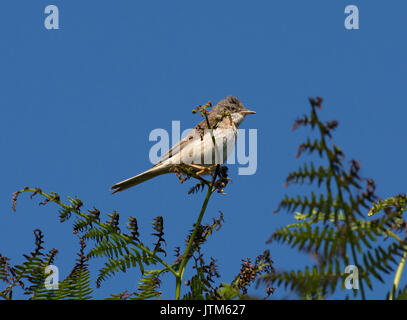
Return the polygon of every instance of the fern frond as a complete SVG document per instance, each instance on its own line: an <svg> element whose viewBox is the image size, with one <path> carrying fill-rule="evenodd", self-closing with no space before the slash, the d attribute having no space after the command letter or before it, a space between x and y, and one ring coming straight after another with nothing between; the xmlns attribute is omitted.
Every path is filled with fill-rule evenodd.
<svg viewBox="0 0 407 320"><path fill-rule="evenodd" d="M77 262L71 272L64 280L59 283L59 287L56 295L56 299L84 300L88 300L92 299L93 290L90 284L90 274L87 262L88 259L84 251L86 244L84 239L80 238L80 250L78 256Z"/></svg>
<svg viewBox="0 0 407 320"><path fill-rule="evenodd" d="M169 271L165 267L164 269L152 270L146 270L143 275L141 279L137 290L134 294L134 299L141 300L149 299L153 298L157 298L161 296L162 292L158 290L160 287L161 281L159 276Z"/></svg>
<svg viewBox="0 0 407 320"><path fill-rule="evenodd" d="M286 187L293 183L298 184L304 184L307 180L311 185L315 179L317 182L318 187L324 182L329 183L332 176L330 168L326 168L321 165L316 170L314 163L310 161L310 164L304 163L303 167L301 167L296 171L291 172L286 179L285 187Z"/></svg>
<svg viewBox="0 0 407 320"><path fill-rule="evenodd" d="M142 257L138 254L133 254L129 252L128 254L120 258L109 258L104 267L99 270L99 274L97 278L96 283L97 287L99 288L102 281L104 281L115 274L120 271L125 273L129 268L139 267L141 272L144 272L143 261Z"/></svg>
<svg viewBox="0 0 407 320"><path fill-rule="evenodd" d="M98 241L95 246L88 254L88 258L101 257L105 256L109 258L112 258L125 255L129 253L128 245L132 243L132 242L125 238L115 233L112 233L105 239Z"/></svg>
<svg viewBox="0 0 407 320"><path fill-rule="evenodd" d="M8 262L10 259L0 254L0 280L9 284L10 284L10 279L9 281L10 273L10 266Z"/></svg>
<svg viewBox="0 0 407 320"><path fill-rule="evenodd" d="M286 289L297 292L300 297L307 299L322 298L329 293L333 293L343 277L340 273L333 272L334 268L339 268L335 265L331 264L327 268L314 266L310 269L307 265L303 272L302 270L294 271L277 271L273 273L269 273L264 275L259 278L259 281L273 284L277 286L282 286Z"/></svg>
<svg viewBox="0 0 407 320"><path fill-rule="evenodd" d="M296 212L296 222L274 232L269 241L276 241L287 244L296 249L310 253L317 258L317 264L311 268L307 267L305 271L281 272L270 277L271 281L296 289L304 297L323 297L337 287L338 280L343 277L342 269L351 263L359 268L361 298L365 299L364 284L372 288L371 276L382 281L382 275L391 272L399 257L405 255L406 242L401 240L395 233L405 231L407 224L400 214L406 209L406 196L400 196L383 201L378 201L370 211L369 216L385 209L386 215L377 219L368 221L364 218L371 202L376 200L374 180L359 177L360 163L351 159L349 170L345 169L343 162L344 155L341 149L329 141L332 137L331 131L337 127L337 121L323 122L319 120L317 109L321 109L322 98L310 99L311 113L295 122L293 129L303 126L309 126L318 132L320 136L313 140L309 138L299 146L297 157L306 151L326 159L327 164L316 168L313 162L306 163L297 170L290 173L286 180L286 185L317 181L318 187L325 186L325 190L318 195L311 191L309 195L285 196L276 211L283 209L291 213ZM386 247L381 246L378 242L389 237L396 239ZM365 189L362 188L362 182L366 183Z"/></svg>
<svg viewBox="0 0 407 320"><path fill-rule="evenodd" d="M155 232L152 235L158 238L156 243L154 243L154 248L153 252L155 255L158 251L162 253L166 256L167 255L165 250L163 249L162 244L166 244L166 243L163 237L164 235L163 228L164 230L163 221L163 216L159 216L153 219L155 220L152 222L153 228Z"/></svg>

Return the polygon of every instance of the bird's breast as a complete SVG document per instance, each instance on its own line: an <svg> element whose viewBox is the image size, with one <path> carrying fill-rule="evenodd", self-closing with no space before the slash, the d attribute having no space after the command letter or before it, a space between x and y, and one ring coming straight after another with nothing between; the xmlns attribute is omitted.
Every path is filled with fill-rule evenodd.
<svg viewBox="0 0 407 320"><path fill-rule="evenodd" d="M203 135L195 137L187 143L177 155L176 157L170 158L174 160L184 164L196 164L204 166L211 166L215 164L223 164L234 149L236 141L237 133L237 127L233 126L228 128L218 128L211 130L205 130Z"/></svg>

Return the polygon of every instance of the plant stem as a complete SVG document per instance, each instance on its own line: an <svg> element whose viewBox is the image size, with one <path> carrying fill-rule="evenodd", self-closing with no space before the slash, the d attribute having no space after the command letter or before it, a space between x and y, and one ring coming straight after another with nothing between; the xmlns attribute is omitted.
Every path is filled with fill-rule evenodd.
<svg viewBox="0 0 407 320"><path fill-rule="evenodd" d="M6 300L11 300L9 297L1 292L0 293L0 297L4 298Z"/></svg>
<svg viewBox="0 0 407 320"><path fill-rule="evenodd" d="M403 255L398 266L393 283L392 289L390 293L389 300L393 300L399 284L401 277L407 258L407 246L405 246ZM400 237L399 240L401 241Z"/></svg>
<svg viewBox="0 0 407 320"><path fill-rule="evenodd" d="M348 234L349 239L351 240L349 245L350 245L353 260L356 266L359 267L354 245L354 236L350 220L349 219L349 214L344 209L344 217L346 226L347 226L346 230ZM320 133L321 137L321 144L328 158L329 163L331 168L334 165L332 159L331 154L331 150L329 149L325 140L324 131L324 126L318 119L314 108L312 112L317 120ZM338 201L341 205L345 203L343 197L341 184L338 176L334 171L333 175L336 184L338 195ZM363 281L359 281L361 295L361 299L365 301L365 294L364 290Z"/></svg>
<svg viewBox="0 0 407 320"><path fill-rule="evenodd" d="M180 299L180 295L182 280L186 265L189 259L193 252L191 252L192 246L194 241L205 212L210 198L214 190L213 188L219 168L219 165L217 165L215 172L213 175L212 180L208 188L205 199L201 208L200 213L194 227L193 231L191 235L186 249L183 255L183 259L182 260L176 276L176 286L175 299L178 300Z"/></svg>

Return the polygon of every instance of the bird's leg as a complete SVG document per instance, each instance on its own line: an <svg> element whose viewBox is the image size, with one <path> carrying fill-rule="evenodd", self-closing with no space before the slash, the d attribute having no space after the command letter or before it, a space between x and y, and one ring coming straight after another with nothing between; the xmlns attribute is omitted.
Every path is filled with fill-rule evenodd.
<svg viewBox="0 0 407 320"><path fill-rule="evenodd" d="M191 166L190 164L186 165L186 164L183 165L177 167L188 176L195 178L199 180L203 183L207 185L209 185L209 181L199 176L195 171L197 169L203 170L201 168L205 168L197 165ZM199 168L197 168L198 166Z"/></svg>
<svg viewBox="0 0 407 320"><path fill-rule="evenodd" d="M198 175L198 176L205 173L210 174L216 167L216 165L211 166L207 167L195 164L189 164L187 165L195 169L200 170L195 174Z"/></svg>
<svg viewBox="0 0 407 320"><path fill-rule="evenodd" d="M193 168L196 169L200 170L204 170L207 168L205 167L200 165L194 164L188 164L188 166Z"/></svg>

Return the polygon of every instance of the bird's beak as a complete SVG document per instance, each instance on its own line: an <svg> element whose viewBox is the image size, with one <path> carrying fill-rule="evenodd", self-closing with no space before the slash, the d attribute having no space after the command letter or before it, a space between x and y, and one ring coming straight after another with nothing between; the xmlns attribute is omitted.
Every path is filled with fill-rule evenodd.
<svg viewBox="0 0 407 320"><path fill-rule="evenodd" d="M251 114L256 114L256 112L251 110L245 110L243 111L240 112L244 115Z"/></svg>

